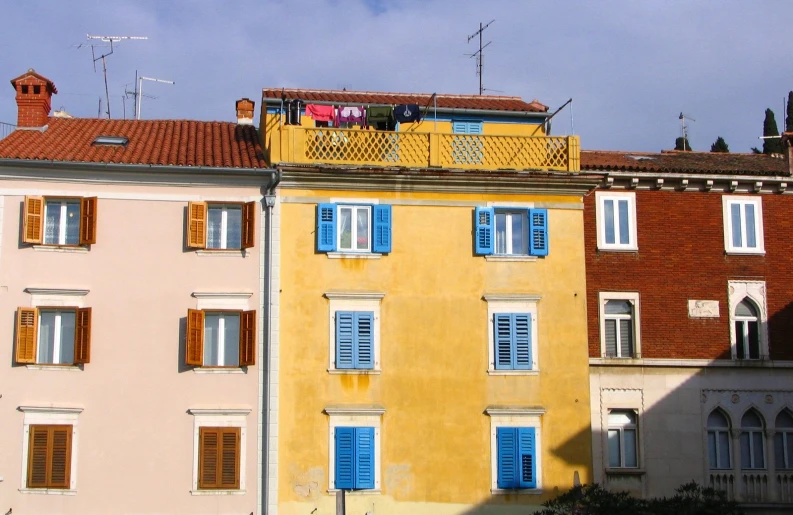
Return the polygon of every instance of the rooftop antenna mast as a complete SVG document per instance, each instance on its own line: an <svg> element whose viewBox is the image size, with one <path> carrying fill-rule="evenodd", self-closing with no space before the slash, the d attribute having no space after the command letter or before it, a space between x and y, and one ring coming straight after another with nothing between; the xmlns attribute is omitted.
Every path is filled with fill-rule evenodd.
<svg viewBox="0 0 793 515"><path fill-rule="evenodd" d="M687 150L691 150L690 146L688 143L688 128L687 119L695 123L696 120L680 111L679 118L681 125L681 136L683 139L683 148ZM689 145L688 149L684 148Z"/></svg>
<svg viewBox="0 0 793 515"><path fill-rule="evenodd" d="M494 19L486 24L480 22L478 31L468 36L467 40L468 44L470 41L478 36L479 45L479 49L472 54L467 54L471 57L476 57L477 76L479 77L479 95L483 95L485 90L483 83L483 50L492 43L490 41L483 45L483 31L491 25L496 20Z"/></svg>
<svg viewBox="0 0 793 515"><path fill-rule="evenodd" d="M168 84L175 84L174 81L165 80L161 79L139 76L138 79L138 88L137 93L138 97L136 102L137 106L136 120L140 120L140 115L143 95L142 90L142 84L144 80L149 81Z"/></svg>
<svg viewBox="0 0 793 515"><path fill-rule="evenodd" d="M94 70L96 73L96 62L101 59L102 63L106 95L107 116L109 120L111 118L108 83L107 79L106 58L114 53L113 43L125 40L145 40L149 38L142 36L101 36L86 34L88 40L99 40L110 43L110 51L97 57L95 53L95 45L91 45Z"/></svg>

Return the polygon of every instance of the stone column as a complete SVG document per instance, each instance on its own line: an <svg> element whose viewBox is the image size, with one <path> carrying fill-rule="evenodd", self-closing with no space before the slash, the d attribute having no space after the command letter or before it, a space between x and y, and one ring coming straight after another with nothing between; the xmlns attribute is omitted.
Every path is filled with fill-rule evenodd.
<svg viewBox="0 0 793 515"><path fill-rule="evenodd" d="M740 437L743 432L739 429L731 429L730 431L733 462L733 466L734 482L733 486L736 501L740 501L743 496L743 485L741 465L741 454Z"/></svg>
<svg viewBox="0 0 793 515"><path fill-rule="evenodd" d="M776 479L775 458L775 438L776 431L773 429L766 428L764 432L767 444L766 447L766 466L768 477L768 489L769 497L768 501L772 502L776 502L778 498L778 491Z"/></svg>

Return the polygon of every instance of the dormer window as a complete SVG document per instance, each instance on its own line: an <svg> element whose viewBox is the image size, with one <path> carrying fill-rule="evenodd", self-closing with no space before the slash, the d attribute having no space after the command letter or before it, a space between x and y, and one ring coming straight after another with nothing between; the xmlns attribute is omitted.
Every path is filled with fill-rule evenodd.
<svg viewBox="0 0 793 515"><path fill-rule="evenodd" d="M99 135L101 136L96 137L92 144L95 145L123 146L125 147L128 144L129 140L127 137L121 136L103 136Z"/></svg>

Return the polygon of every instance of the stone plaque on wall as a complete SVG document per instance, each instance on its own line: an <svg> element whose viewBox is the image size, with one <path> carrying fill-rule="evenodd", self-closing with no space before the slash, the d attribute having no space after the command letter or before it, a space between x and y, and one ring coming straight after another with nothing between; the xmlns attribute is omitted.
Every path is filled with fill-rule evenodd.
<svg viewBox="0 0 793 515"><path fill-rule="evenodd" d="M688 300L688 307L689 317L694 318L719 318L719 302L711 300Z"/></svg>

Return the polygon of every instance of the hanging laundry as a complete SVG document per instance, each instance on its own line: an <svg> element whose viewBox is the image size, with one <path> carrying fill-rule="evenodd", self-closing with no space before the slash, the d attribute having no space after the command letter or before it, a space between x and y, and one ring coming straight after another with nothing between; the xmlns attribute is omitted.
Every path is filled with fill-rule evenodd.
<svg viewBox="0 0 793 515"><path fill-rule="evenodd" d="M305 108L307 116L312 117L316 121L329 122L334 120L335 112L334 107L330 105L306 104Z"/></svg>
<svg viewBox="0 0 793 515"><path fill-rule="evenodd" d="M337 111L337 127L342 123L348 123L362 125L365 123L364 108L356 106L350 106L342 107L340 106Z"/></svg>
<svg viewBox="0 0 793 515"><path fill-rule="evenodd" d="M378 130L395 130L395 123L393 113L393 107L389 106L376 106L374 107L369 107L366 112L368 125L372 126Z"/></svg>
<svg viewBox="0 0 793 515"><path fill-rule="evenodd" d="M418 122L420 119L419 105L415 104L408 104L404 105L397 105L394 110L396 121L401 123L410 122Z"/></svg>

